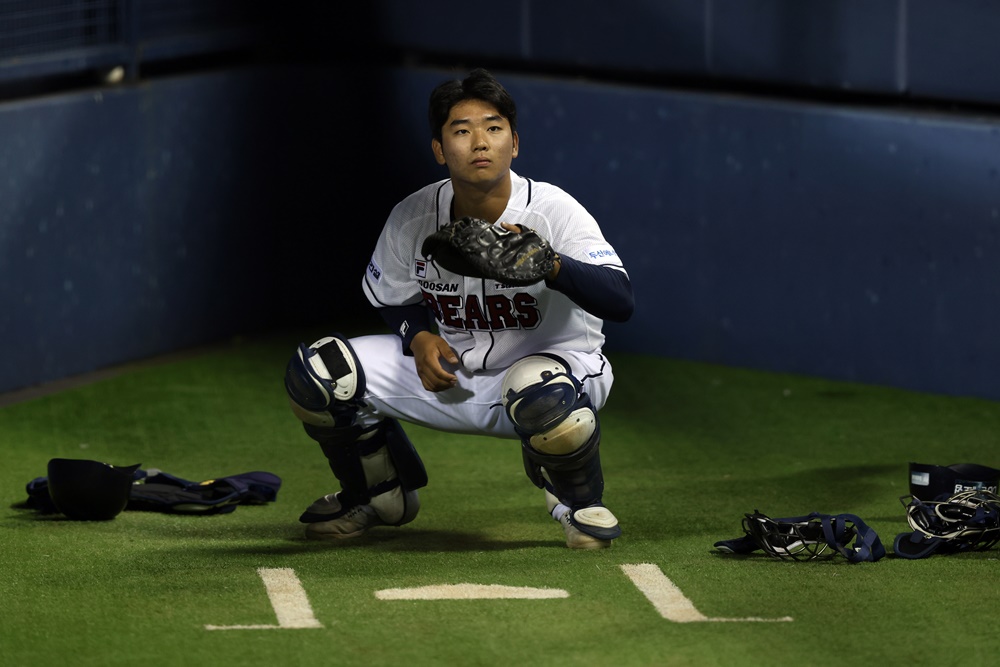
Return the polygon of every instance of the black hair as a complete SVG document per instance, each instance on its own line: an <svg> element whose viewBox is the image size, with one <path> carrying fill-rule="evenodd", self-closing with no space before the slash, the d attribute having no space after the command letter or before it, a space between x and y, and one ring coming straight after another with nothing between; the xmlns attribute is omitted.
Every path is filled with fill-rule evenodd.
<svg viewBox="0 0 1000 667"><path fill-rule="evenodd" d="M453 107L459 103L468 100L479 100L490 104L509 122L512 132L517 130L517 112L515 102L508 92L491 73L484 69L478 68L471 71L464 80L455 79L441 83L431 92L428 117L432 137L440 141L442 137L442 130Z"/></svg>

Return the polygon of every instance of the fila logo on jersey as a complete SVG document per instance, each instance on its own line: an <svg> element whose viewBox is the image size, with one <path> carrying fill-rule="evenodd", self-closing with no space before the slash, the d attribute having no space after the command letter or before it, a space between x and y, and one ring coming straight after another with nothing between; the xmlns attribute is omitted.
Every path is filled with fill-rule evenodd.
<svg viewBox="0 0 1000 667"><path fill-rule="evenodd" d="M416 277L421 278L425 278L427 273L427 262L424 260L415 260L414 268Z"/></svg>
<svg viewBox="0 0 1000 667"><path fill-rule="evenodd" d="M368 272L376 283L380 282L382 271L380 267L376 263L373 258L368 265Z"/></svg>

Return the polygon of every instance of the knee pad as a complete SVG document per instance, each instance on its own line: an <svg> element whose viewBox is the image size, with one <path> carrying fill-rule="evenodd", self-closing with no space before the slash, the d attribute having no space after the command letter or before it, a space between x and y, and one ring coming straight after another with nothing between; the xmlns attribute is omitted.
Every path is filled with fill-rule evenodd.
<svg viewBox="0 0 1000 667"><path fill-rule="evenodd" d="M351 426L365 390L365 376L359 359L347 339L338 334L318 340L307 348L303 343L287 365L284 382L292 411L304 423L320 427Z"/></svg>
<svg viewBox="0 0 1000 667"><path fill-rule="evenodd" d="M567 366L557 358L539 355L533 355L517 361L507 372L502 385L502 398L506 413L523 441L542 454L559 456L572 454L588 443L597 430L598 424L597 416L588 397L581 393L581 385L568 371Z"/></svg>
<svg viewBox="0 0 1000 667"><path fill-rule="evenodd" d="M360 504L370 504L384 523L390 525L401 525L414 519L419 506L416 490L427 484L426 471L418 454L399 423L392 419L386 419L374 427L363 429L359 426L343 427L322 427L306 423L305 427L308 434L319 442L334 474L340 482L342 490L337 496L344 513ZM338 516L327 513L313 513L308 510L299 519L305 523L329 520Z"/></svg>

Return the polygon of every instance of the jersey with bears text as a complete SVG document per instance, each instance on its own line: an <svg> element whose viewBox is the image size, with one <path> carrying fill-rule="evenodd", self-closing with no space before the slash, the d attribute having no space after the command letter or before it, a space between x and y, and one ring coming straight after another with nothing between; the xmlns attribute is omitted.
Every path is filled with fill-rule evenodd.
<svg viewBox="0 0 1000 667"><path fill-rule="evenodd" d="M381 233L363 280L363 291L375 307L411 305L422 302L433 312L440 334L457 353L465 367L473 371L505 368L524 356L543 350L574 350L597 353L603 345L602 320L584 311L566 296L545 286L544 282L525 287L505 285L491 280L465 277L447 271L421 256L420 249L423 239L449 222L453 191L448 179L426 186L403 200L393 209ZM533 229L550 242L556 253L587 263L625 270L614 248L606 241L596 221L577 200L556 186L523 178L511 172L512 188L509 204L498 221L520 224Z"/></svg>

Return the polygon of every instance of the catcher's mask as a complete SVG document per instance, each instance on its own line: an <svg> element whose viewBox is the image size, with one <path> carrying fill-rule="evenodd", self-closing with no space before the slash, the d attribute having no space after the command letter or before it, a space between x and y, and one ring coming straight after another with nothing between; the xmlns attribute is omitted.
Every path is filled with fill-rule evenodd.
<svg viewBox="0 0 1000 667"><path fill-rule="evenodd" d="M857 516L849 514L830 515L814 512L808 515L796 517L773 519L757 511L745 514L742 524L746 537L716 542L714 546L725 553L746 554L759 550L772 557L795 560L811 560L822 555L830 548L842 555L850 562L877 561L885 555L885 550L876 532Z"/></svg>
<svg viewBox="0 0 1000 667"><path fill-rule="evenodd" d="M129 499L134 474L140 464L118 467L92 460L54 458L47 462L49 493L57 509L69 518L77 520L99 521L112 519L125 509Z"/></svg>
<svg viewBox="0 0 1000 667"><path fill-rule="evenodd" d="M1000 542L1000 495L984 490L969 490L957 493L944 500L924 502L914 496L905 496L899 499L906 506L907 520L914 532L898 534L893 544L895 555L909 559L920 559L936 553L950 553L985 550Z"/></svg>
<svg viewBox="0 0 1000 667"><path fill-rule="evenodd" d="M997 494L1000 481L1000 470L979 464L965 463L942 466L910 462L909 467L910 478L909 491L911 496L926 501L935 501L944 500L960 492L971 490L985 490Z"/></svg>

